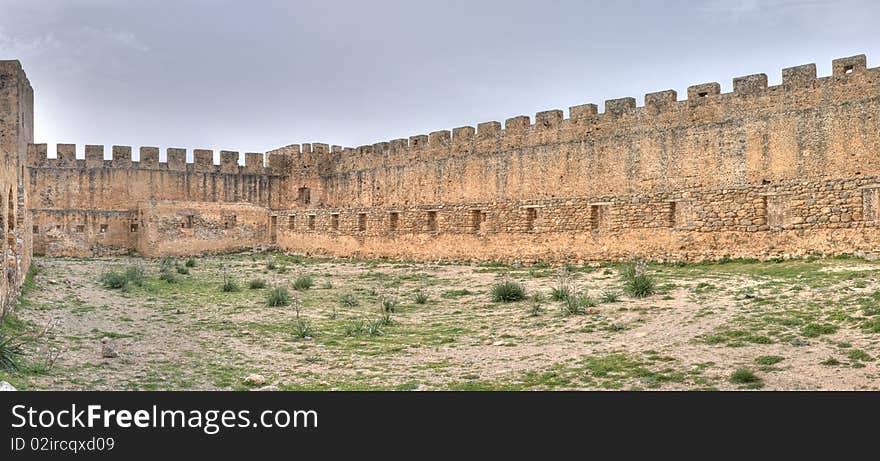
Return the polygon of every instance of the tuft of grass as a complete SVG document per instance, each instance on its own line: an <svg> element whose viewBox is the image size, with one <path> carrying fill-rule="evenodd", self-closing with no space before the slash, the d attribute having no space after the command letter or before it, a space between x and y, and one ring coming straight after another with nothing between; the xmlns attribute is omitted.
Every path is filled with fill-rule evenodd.
<svg viewBox="0 0 880 461"><path fill-rule="evenodd" d="M12 338L6 336L5 332L0 331L0 370L11 372L15 372L19 370L18 361L23 354L21 347L21 344L14 343Z"/></svg>
<svg viewBox="0 0 880 461"><path fill-rule="evenodd" d="M193 258L188 258L185 263L185 267L192 268L196 267L196 260Z"/></svg>
<svg viewBox="0 0 880 461"><path fill-rule="evenodd" d="M341 306L351 308L359 306L359 301L354 294L349 292L344 294L340 297L339 302Z"/></svg>
<svg viewBox="0 0 880 461"><path fill-rule="evenodd" d="M295 320L293 325L293 329L295 336L301 339L309 339L315 336L316 329L310 320L301 315L301 306L299 302L297 302L295 308Z"/></svg>
<svg viewBox="0 0 880 461"><path fill-rule="evenodd" d="M176 269L178 274L187 275L190 273L189 268L185 266L177 266Z"/></svg>
<svg viewBox="0 0 880 461"><path fill-rule="evenodd" d="M414 297L414 301L416 304L423 305L427 303L429 299L429 295L426 293L420 291L416 293Z"/></svg>
<svg viewBox="0 0 880 461"><path fill-rule="evenodd" d="M262 289L266 287L267 285L266 281L262 279L252 279L248 284L248 288L253 290L254 289Z"/></svg>
<svg viewBox="0 0 880 461"><path fill-rule="evenodd" d="M858 349L853 349L848 354L849 359L853 361L874 361L875 359L865 352Z"/></svg>
<svg viewBox="0 0 880 461"><path fill-rule="evenodd" d="M333 283L330 281L325 281L321 286L322 289L328 290L333 288Z"/></svg>
<svg viewBox="0 0 880 461"><path fill-rule="evenodd" d="M572 295L574 291L574 286L568 269L564 267L560 272L556 280L556 285L551 290L551 299L554 301L564 301Z"/></svg>
<svg viewBox="0 0 880 461"><path fill-rule="evenodd" d="M237 292L241 290L238 284L232 279L228 277L224 277L224 281L221 287L221 291L226 293Z"/></svg>
<svg viewBox="0 0 880 461"><path fill-rule="evenodd" d="M620 294L614 291L606 290L601 293L600 300L603 303L615 303L620 301Z"/></svg>
<svg viewBox="0 0 880 461"><path fill-rule="evenodd" d="M267 260L265 265L266 269L272 271L277 269L277 263L272 259L268 259L270 260Z"/></svg>
<svg viewBox="0 0 880 461"><path fill-rule="evenodd" d="M177 283L178 280L176 275L174 273L174 269L176 265L173 259L164 257L160 265L159 279L164 281L170 284Z"/></svg>
<svg viewBox="0 0 880 461"><path fill-rule="evenodd" d="M525 288L520 283L510 280L504 280L494 285L491 291L491 297L494 302L501 302L505 303L525 300L526 294Z"/></svg>
<svg viewBox="0 0 880 461"><path fill-rule="evenodd" d="M751 388L758 388L763 386L763 380L750 370L745 368L739 368L730 376L730 382L736 384L744 385Z"/></svg>
<svg viewBox="0 0 880 461"><path fill-rule="evenodd" d="M291 297L287 289L283 287L276 287L269 291L267 295L266 305L270 307L275 307L288 306L291 302Z"/></svg>
<svg viewBox="0 0 880 461"><path fill-rule="evenodd" d="M624 291L630 296L637 298L644 298L655 294L657 290L656 281L652 275L647 272L647 262L643 260L637 260L627 265L622 272L621 277L624 283Z"/></svg>
<svg viewBox="0 0 880 461"><path fill-rule="evenodd" d="M305 291L311 288L314 284L313 278L309 275L300 275L293 281L293 286L296 291Z"/></svg>
<svg viewBox="0 0 880 461"><path fill-rule="evenodd" d="M593 298L586 294L572 294L564 299L562 306L562 312L564 316L569 316L585 314L588 307L595 307L596 303Z"/></svg>

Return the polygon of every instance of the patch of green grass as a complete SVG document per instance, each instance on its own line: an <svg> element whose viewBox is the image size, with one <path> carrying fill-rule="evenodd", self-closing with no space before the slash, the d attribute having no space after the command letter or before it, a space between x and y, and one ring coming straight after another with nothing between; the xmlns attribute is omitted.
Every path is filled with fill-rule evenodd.
<svg viewBox="0 0 880 461"><path fill-rule="evenodd" d="M807 325L803 328L802 333L805 337L811 337L809 338L817 337L823 335L833 334L838 331L838 327L834 325L830 324L824 324L812 323Z"/></svg>
<svg viewBox="0 0 880 461"><path fill-rule="evenodd" d="M758 388L763 387L763 380L752 371L746 368L740 368L733 372L729 379L730 383L742 385L748 388Z"/></svg>
<svg viewBox="0 0 880 461"><path fill-rule="evenodd" d="M766 356L760 356L755 359L755 363L766 366L771 366L781 362L785 359L779 356L768 355Z"/></svg>
<svg viewBox="0 0 880 461"><path fill-rule="evenodd" d="M859 349L855 349L848 352L848 358L853 361L874 361L875 359L865 352Z"/></svg>
<svg viewBox="0 0 880 461"><path fill-rule="evenodd" d="M615 303L620 301L620 294L614 291L606 290L601 293L600 298L600 302L605 303Z"/></svg>

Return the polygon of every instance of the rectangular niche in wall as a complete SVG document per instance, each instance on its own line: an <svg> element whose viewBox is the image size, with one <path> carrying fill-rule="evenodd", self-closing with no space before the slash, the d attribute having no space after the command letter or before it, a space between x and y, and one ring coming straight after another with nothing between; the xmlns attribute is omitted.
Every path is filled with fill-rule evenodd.
<svg viewBox="0 0 880 461"><path fill-rule="evenodd" d="M526 231L531 232L535 230L536 226L536 222L538 218L538 207L525 207L526 215Z"/></svg>
<svg viewBox="0 0 880 461"><path fill-rule="evenodd" d="M290 215L289 217L288 215L288 229L290 230L294 230L295 228L295 217L294 215Z"/></svg>
<svg viewBox="0 0 880 461"><path fill-rule="evenodd" d="M863 215L864 221L873 222L880 220L880 185L873 185L869 186L862 187Z"/></svg>
<svg viewBox="0 0 880 461"><path fill-rule="evenodd" d="M669 202L669 226L675 228L685 228L690 225L691 209L691 205L690 201L682 200L674 201Z"/></svg>
<svg viewBox="0 0 880 461"><path fill-rule="evenodd" d="M310 199L310 189L307 187L300 187L297 192L297 201L298 205L302 206L306 206L310 204L311 200Z"/></svg>
<svg viewBox="0 0 880 461"><path fill-rule="evenodd" d="M780 227L785 225L786 221L786 209L787 197L784 195L769 194L764 196L765 219L768 226L773 227Z"/></svg>
<svg viewBox="0 0 880 461"><path fill-rule="evenodd" d="M388 216L389 221L388 222L388 227L389 231L396 231L399 227L399 212L390 212Z"/></svg>
<svg viewBox="0 0 880 461"><path fill-rule="evenodd" d="M438 230L437 217L437 212L438 211L434 210L427 211L426 224L426 230L429 232L435 232Z"/></svg>
<svg viewBox="0 0 880 461"><path fill-rule="evenodd" d="M359 213L358 216L358 231L363 232L367 230L367 214L365 213Z"/></svg>
<svg viewBox="0 0 880 461"><path fill-rule="evenodd" d="M594 203L590 205L589 226L592 230L607 228L609 219L609 209L610 203Z"/></svg>
<svg viewBox="0 0 880 461"><path fill-rule="evenodd" d="M482 224L485 219L485 214L482 210L478 209L470 210L470 227L472 232L478 232L481 230Z"/></svg>
<svg viewBox="0 0 880 461"><path fill-rule="evenodd" d="M312 214L313 215L308 215L308 229L311 230L315 230L315 226L316 216Z"/></svg>
<svg viewBox="0 0 880 461"><path fill-rule="evenodd" d="M330 224L331 230L336 231L338 231L339 227L339 214L337 213L333 213L335 214L331 214Z"/></svg>
<svg viewBox="0 0 880 461"><path fill-rule="evenodd" d="M181 223L181 228L186 229L192 229L194 224L194 219L193 215L185 215Z"/></svg>
<svg viewBox="0 0 880 461"><path fill-rule="evenodd" d="M85 231L85 226L81 224L80 225L76 225L75 230L78 233L84 233Z"/></svg>

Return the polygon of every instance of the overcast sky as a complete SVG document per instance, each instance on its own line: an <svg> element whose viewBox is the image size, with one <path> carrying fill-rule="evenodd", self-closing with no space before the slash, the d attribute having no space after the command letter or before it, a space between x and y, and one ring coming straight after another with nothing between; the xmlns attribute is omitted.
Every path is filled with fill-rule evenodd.
<svg viewBox="0 0 880 461"><path fill-rule="evenodd" d="M820 75L829 75L831 59L865 53L872 68L880 64L880 2L849 0L609 1L497 0L306 1L112 0L0 0L0 59L20 59L35 90L36 142L144 146L173 147L263 151L293 143L320 142L353 147L445 129L554 109L590 102L602 105L603 100L633 95L642 106L644 93L675 88L682 100L689 85L717 80L729 92L732 77L764 72L773 85L781 80L781 68L815 61Z"/></svg>

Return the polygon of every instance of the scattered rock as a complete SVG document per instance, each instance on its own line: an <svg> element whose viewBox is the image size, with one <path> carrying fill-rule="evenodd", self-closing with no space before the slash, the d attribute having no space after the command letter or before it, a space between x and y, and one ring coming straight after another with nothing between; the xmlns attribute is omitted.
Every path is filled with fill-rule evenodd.
<svg viewBox="0 0 880 461"><path fill-rule="evenodd" d="M244 378L244 383L248 385L259 386L263 386L267 381L265 377L259 374L251 374Z"/></svg>
<svg viewBox="0 0 880 461"><path fill-rule="evenodd" d="M110 338L106 337L101 339L102 347L102 358L116 358L119 356L118 352L110 343Z"/></svg>
<svg viewBox="0 0 880 461"><path fill-rule="evenodd" d="M492 341L490 340L486 340L482 343L485 345L492 345Z"/></svg>
<svg viewBox="0 0 880 461"><path fill-rule="evenodd" d="M16 391L17 389L9 383L5 381L0 381L0 392L7 391Z"/></svg>
<svg viewBox="0 0 880 461"><path fill-rule="evenodd" d="M499 340L492 343L493 346L504 346L505 344L505 342Z"/></svg>
<svg viewBox="0 0 880 461"><path fill-rule="evenodd" d="M242 335L246 335L244 336L251 335L251 332L248 330L243 330L239 333Z"/></svg>

